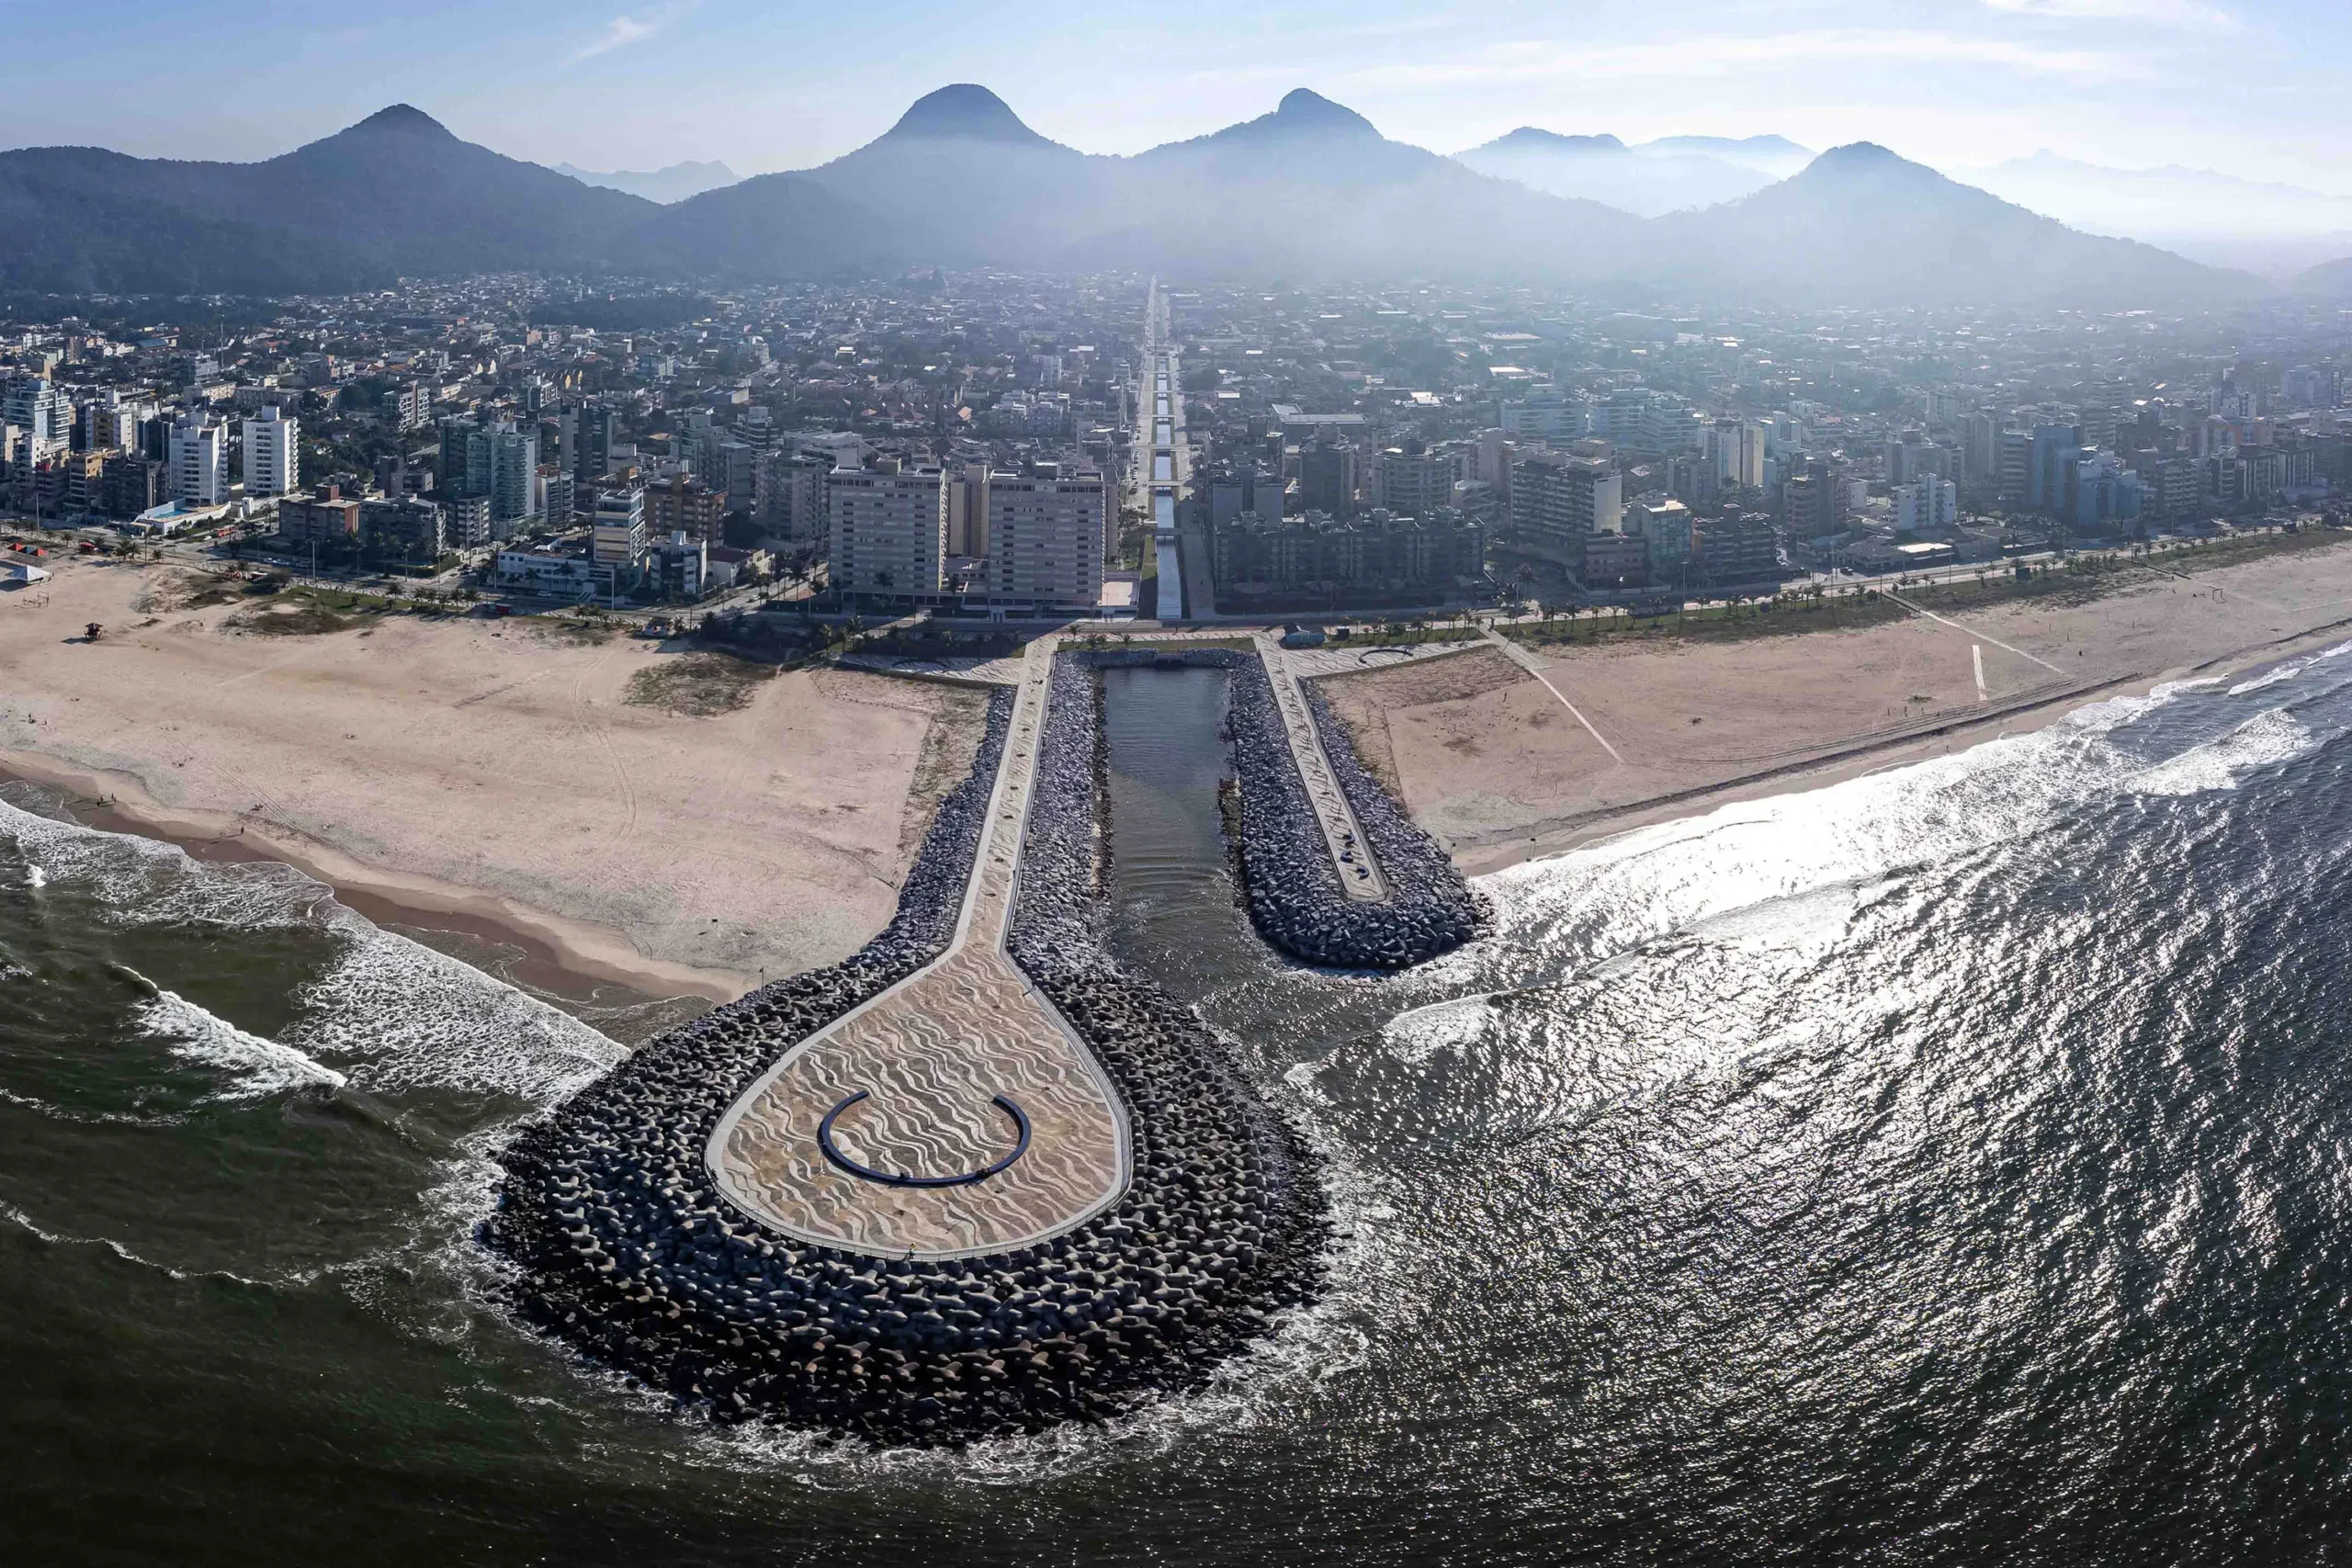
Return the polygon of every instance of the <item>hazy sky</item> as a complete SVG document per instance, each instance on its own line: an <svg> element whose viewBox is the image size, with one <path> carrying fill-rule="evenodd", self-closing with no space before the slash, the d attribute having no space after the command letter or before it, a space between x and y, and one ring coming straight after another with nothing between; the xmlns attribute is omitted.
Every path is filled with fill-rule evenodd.
<svg viewBox="0 0 2352 1568"><path fill-rule="evenodd" d="M333 27L316 4L255 0L215 10L136 0L77 6L0 0L14 69L0 113L0 145L90 141L147 155L246 159L268 156L398 100L414 103L464 136L516 156L610 169L716 157L745 174L812 165L872 138L924 90L962 79L991 85L1041 132L1090 152L1128 152L1263 112L1288 88L1305 85L1362 110L1392 137L1453 152L1522 124L1641 139L1669 133L1781 133L1816 148L1865 138L1950 169L2049 149L2133 167L2175 162L2352 193L2352 130L2331 76L2352 51L2352 6L2337 0L1536 0L1444 6L1392 0L1193 0L1156 11L1057 0L810 6L668 0L619 10L583 0L380 0Z"/></svg>

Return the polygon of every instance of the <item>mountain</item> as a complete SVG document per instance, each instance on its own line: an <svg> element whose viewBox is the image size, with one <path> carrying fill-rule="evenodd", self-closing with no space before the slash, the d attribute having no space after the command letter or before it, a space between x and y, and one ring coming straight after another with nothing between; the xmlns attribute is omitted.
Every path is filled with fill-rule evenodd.
<svg viewBox="0 0 2352 1568"><path fill-rule="evenodd" d="M2352 256L2312 266L2298 276L2291 286L2295 293L2337 305L2352 305Z"/></svg>
<svg viewBox="0 0 2352 1568"><path fill-rule="evenodd" d="M1252 273L1317 276L1449 273L1476 276L1533 276L1581 265L1581 257L1621 254L1634 243L1635 220L1601 204L1534 193L1423 149L1386 139L1363 117L1307 89L1286 94L1272 112L1199 138L1166 144L1136 155L1122 174L1123 229L1084 253L1099 265L1165 265L1219 274Z"/></svg>
<svg viewBox="0 0 2352 1568"><path fill-rule="evenodd" d="M1643 155L1696 155L1708 157L1778 179L1788 177L1803 170L1815 156L1812 151L1779 135L1761 135L1737 139L1704 136L1672 136L1637 144L1630 150Z"/></svg>
<svg viewBox="0 0 2352 1568"><path fill-rule="evenodd" d="M582 169L565 162L555 165L555 171L588 185L624 191L661 204L673 204L709 190L735 184L741 178L722 162L684 161L648 172L629 171L599 172Z"/></svg>
<svg viewBox="0 0 2352 1568"><path fill-rule="evenodd" d="M596 255L605 235L633 227L659 209L637 197L590 187L547 169L463 141L419 110L397 104L338 133L268 161L249 164L139 159L89 148L35 148L0 153L0 217L11 242L0 250L0 285L63 291L147 292L333 290L381 285L403 275L439 275L512 268L568 270Z"/></svg>
<svg viewBox="0 0 2352 1568"><path fill-rule="evenodd" d="M1558 196L1592 200L1645 217L1735 199L1763 188L1773 177L1748 167L1713 156L1687 152L1634 150L1610 135L1565 135L1525 126L1485 145L1455 154L1456 160L1476 171Z"/></svg>
<svg viewBox="0 0 2352 1568"><path fill-rule="evenodd" d="M876 141L813 170L752 178L679 203L633 239L633 255L687 272L697 266L753 276L806 275L855 265L1049 265L1083 231L1099 203L1100 167L1117 161L1091 158L1035 133L988 88L957 84L924 96Z"/></svg>
<svg viewBox="0 0 2352 1568"><path fill-rule="evenodd" d="M2345 253L2341 236L2352 232L2352 198L2280 183L2254 181L2213 171L2173 165L2138 169L2117 168L2068 159L2046 150L1970 174L1971 180L2008 199L2092 231L2130 237L2281 276Z"/></svg>
<svg viewBox="0 0 2352 1568"><path fill-rule="evenodd" d="M885 219L800 173L756 176L654 210L654 216L601 246L598 260L628 271L690 278L702 276L767 280L885 272L913 265L926 254L922 248Z"/></svg>
<svg viewBox="0 0 2352 1568"><path fill-rule="evenodd" d="M1658 219L1651 229L1660 246L1652 276L1663 286L1737 290L1792 300L1858 305L2102 304L2111 308L2210 302L2258 292L2256 279L2208 268L2143 243L2085 234L1866 142L1825 152L1797 175L1724 207Z"/></svg>
<svg viewBox="0 0 2352 1568"><path fill-rule="evenodd" d="M1302 88L1261 117L1130 157L1092 156L1038 134L986 88L960 84L923 96L876 140L818 168L740 181L666 206L466 143L419 110L401 105L282 156L252 165L145 160L85 147L0 152L0 288L72 293L322 292L498 269L776 280L935 266L1058 270L1147 268L1195 276L1318 279L1433 277L1857 304L2071 303L2116 307L2233 299L2257 285L2142 244L2084 234L1864 143L1824 153L1794 176L1721 204L1645 219L1578 194L1551 194L1385 137L1359 113ZM1479 151L1631 175L1646 199L1714 157L1675 139L1641 148L1527 129ZM1791 144L1764 137L1724 145L1756 160L1781 156ZM1720 161L1709 177L1761 177Z"/></svg>

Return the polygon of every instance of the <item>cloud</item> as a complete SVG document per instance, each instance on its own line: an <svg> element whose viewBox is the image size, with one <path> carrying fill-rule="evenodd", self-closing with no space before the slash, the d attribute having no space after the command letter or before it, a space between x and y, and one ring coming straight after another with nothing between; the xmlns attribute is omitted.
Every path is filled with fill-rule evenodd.
<svg viewBox="0 0 2352 1568"><path fill-rule="evenodd" d="M571 55L569 63L577 63L627 47L646 41L663 31L691 6L674 4L652 10L617 16L607 22L602 31Z"/></svg>
<svg viewBox="0 0 2352 1568"><path fill-rule="evenodd" d="M2073 19L2136 20L2154 24L2226 31L2239 30L2241 25L2232 14L2195 0L1982 0L1989 9L2021 16Z"/></svg>

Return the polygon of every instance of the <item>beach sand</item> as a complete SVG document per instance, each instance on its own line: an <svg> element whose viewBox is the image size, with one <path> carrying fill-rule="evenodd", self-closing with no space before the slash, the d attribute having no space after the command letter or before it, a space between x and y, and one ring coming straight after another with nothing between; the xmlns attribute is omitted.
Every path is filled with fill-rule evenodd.
<svg viewBox="0 0 2352 1568"><path fill-rule="evenodd" d="M624 636L590 639L526 620L374 615L324 635L261 635L250 601L191 605L204 584L179 568L66 560L40 589L0 595L0 769L106 801L124 823L183 843L232 838L359 897L377 896L413 914L486 921L527 938L569 970L651 993L733 998L762 980L842 959L885 925L936 798L968 769L984 714L983 698L967 690L830 669L788 672L749 684L745 706L703 718L631 701L632 676L688 656ZM109 628L96 644L82 639L91 620Z"/></svg>
<svg viewBox="0 0 2352 1568"><path fill-rule="evenodd" d="M2082 604L2025 599L1910 617L1864 628L1712 641L1660 637L1532 650L1559 695L1498 650L1326 680L1322 685L1370 764L1473 875L1725 800L1805 787L2048 723L2086 702L2188 675L2281 657L2301 644L2352 637L2352 542L2327 535L2251 562L2177 575L2146 571Z"/></svg>

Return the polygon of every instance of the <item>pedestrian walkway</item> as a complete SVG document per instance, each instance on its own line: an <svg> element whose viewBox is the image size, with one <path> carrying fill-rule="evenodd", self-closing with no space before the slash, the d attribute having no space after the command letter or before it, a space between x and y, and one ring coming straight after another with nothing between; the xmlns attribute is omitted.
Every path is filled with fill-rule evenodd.
<svg viewBox="0 0 2352 1568"><path fill-rule="evenodd" d="M1388 887L1353 811L1337 780L1320 734L1309 711L1288 650L1281 647L1276 634L1261 632L1255 639L1286 731L1295 760L1345 895L1358 901L1385 901Z"/></svg>
<svg viewBox="0 0 2352 1568"><path fill-rule="evenodd" d="M1133 1175L1126 1112L1092 1054L1005 951L1058 638L1033 641L958 924L944 955L790 1050L724 1112L707 1148L707 1165L727 1200L763 1223L802 1240L880 1256L939 1258L1001 1252L1071 1230L1118 1200Z"/></svg>

